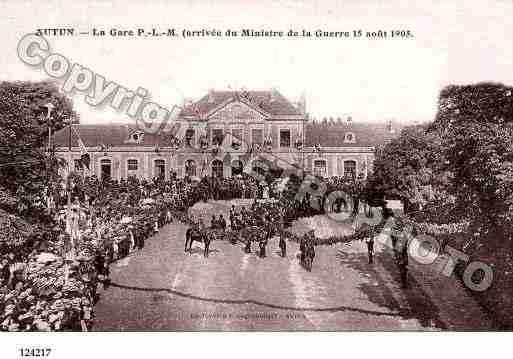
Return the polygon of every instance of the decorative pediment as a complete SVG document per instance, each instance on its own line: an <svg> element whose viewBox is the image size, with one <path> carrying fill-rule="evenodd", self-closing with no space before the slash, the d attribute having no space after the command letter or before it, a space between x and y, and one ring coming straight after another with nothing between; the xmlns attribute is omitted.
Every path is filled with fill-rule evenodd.
<svg viewBox="0 0 513 359"><path fill-rule="evenodd" d="M208 116L208 120L223 121L230 122L246 120L253 120L257 121L264 120L269 116L261 112L256 110L249 105L240 101L235 101L229 103L218 109L214 112Z"/></svg>

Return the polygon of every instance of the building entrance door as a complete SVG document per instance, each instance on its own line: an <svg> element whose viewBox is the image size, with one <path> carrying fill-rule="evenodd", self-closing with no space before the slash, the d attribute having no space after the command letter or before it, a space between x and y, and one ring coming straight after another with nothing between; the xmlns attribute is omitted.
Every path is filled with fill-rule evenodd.
<svg viewBox="0 0 513 359"><path fill-rule="evenodd" d="M107 179L111 179L111 169L112 171L111 165L111 161L107 159L103 159L105 160L101 160L101 179L103 180Z"/></svg>
<svg viewBox="0 0 513 359"><path fill-rule="evenodd" d="M155 161L155 176L160 179L165 179L165 161L160 159L156 160Z"/></svg>
<svg viewBox="0 0 513 359"><path fill-rule="evenodd" d="M215 177L219 178L223 178L223 162L219 160L214 160L212 163L212 176Z"/></svg>

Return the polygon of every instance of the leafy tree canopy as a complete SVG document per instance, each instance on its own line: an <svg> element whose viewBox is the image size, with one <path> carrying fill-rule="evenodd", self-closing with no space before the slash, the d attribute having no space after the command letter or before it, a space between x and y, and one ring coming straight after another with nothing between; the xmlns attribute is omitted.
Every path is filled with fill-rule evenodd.
<svg viewBox="0 0 513 359"><path fill-rule="evenodd" d="M513 222L513 88L501 84L491 83L461 86L448 86L440 94L438 115L428 131L440 135L440 150L446 160L446 166L453 174L450 190L456 197L458 206L465 208L469 216L473 221L477 231L485 231L496 229L503 233L510 233Z"/></svg>
<svg viewBox="0 0 513 359"><path fill-rule="evenodd" d="M44 152L43 148L47 140L48 126L52 126L52 130L56 131L64 127L67 119L76 118L70 99L60 92L54 82L45 81L41 82L0 82L0 89L0 140L0 180L5 189L16 195L18 202L18 210L23 213L28 212L41 198L42 193L49 183L56 182L58 173L59 162L54 155L49 155ZM48 103L52 103L54 108L51 114L51 121L46 120L47 110L44 106Z"/></svg>

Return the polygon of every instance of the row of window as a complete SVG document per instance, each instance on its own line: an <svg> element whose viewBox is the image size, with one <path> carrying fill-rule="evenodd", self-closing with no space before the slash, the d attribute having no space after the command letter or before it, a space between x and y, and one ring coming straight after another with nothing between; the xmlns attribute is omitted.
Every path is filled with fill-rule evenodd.
<svg viewBox="0 0 513 359"><path fill-rule="evenodd" d="M279 129L279 143L281 148L290 148L292 143L291 140L291 133L290 129ZM251 129L251 143L254 145L264 145L264 134L263 129ZM212 139L211 144L221 145L223 141L223 129L211 129L211 136ZM187 129L185 135L185 140L187 145L191 146L195 145L194 141L195 137L195 129ZM243 129L241 128L231 129L231 135L240 141L243 139ZM355 143L356 141L355 135L351 132L347 132L344 137L344 143ZM143 134L135 133L131 135L129 142L134 142L138 143L142 142Z"/></svg>
<svg viewBox="0 0 513 359"><path fill-rule="evenodd" d="M315 176L325 177L328 175L327 170L327 161L320 159L313 162L313 172ZM356 161L352 160L347 160L343 162L344 176L355 177L356 175ZM199 175L198 167L195 161L190 159L186 161L184 166L186 175L191 177ZM100 163L101 177L111 177L111 159L102 159ZM155 170L155 175L161 178L165 178L166 166L164 160L160 159L154 160ZM137 176L138 166L138 159L127 159L127 177L133 176ZM211 165L212 175L216 177L223 177L223 162L219 160L214 160ZM239 160L233 160L231 167L232 176L242 174L243 170L243 163ZM75 170L80 171L82 167L81 166L79 160L75 160ZM204 167L200 172L204 173Z"/></svg>
<svg viewBox="0 0 513 359"><path fill-rule="evenodd" d="M155 172L155 176L161 178L165 178L165 174L166 170L165 160L161 159L154 159ZM137 176L137 172L139 168L139 161L136 159L127 159L127 177ZM112 163L110 159L102 159L100 162L101 177L111 177L111 167ZM75 171L81 171L82 167L81 163L79 159L74 159L74 167Z"/></svg>
<svg viewBox="0 0 513 359"><path fill-rule="evenodd" d="M184 165L185 169L185 175L191 177L197 176L200 174L195 160L187 160ZM211 172L212 176L220 178L224 176L223 170L224 166L222 161L218 160L213 160L211 166ZM241 160L234 160L232 163L232 176L242 174L243 170L243 166ZM205 168L201 168L201 173L204 173Z"/></svg>
<svg viewBox="0 0 513 359"><path fill-rule="evenodd" d="M291 129L280 129L279 134L279 141L280 147L285 148L290 148L292 144L291 137ZM252 145L264 146L264 129L251 129L251 141ZM221 145L224 137L224 133L223 129L211 129L211 144ZM187 129L185 133L185 138L186 144L190 146L194 146L195 133L195 129ZM240 141L244 140L243 139L243 128L239 128L235 129L231 129L231 136Z"/></svg>
<svg viewBox="0 0 513 359"><path fill-rule="evenodd" d="M327 161L325 160L316 160L314 161L313 172L315 176L318 176L323 177L327 177L328 173L327 172ZM347 177L355 177L356 175L356 161L352 160L347 160L343 162L344 176Z"/></svg>
<svg viewBox="0 0 513 359"><path fill-rule="evenodd" d="M314 175L323 177L327 177L327 160L315 160L313 169ZM344 166L344 171L343 175L346 177L356 177L356 161L352 160L347 160L343 162ZM193 160L187 160L185 163L185 174L189 176L197 176L198 174L196 162ZM216 177L223 177L223 162L219 160L214 160L212 163L212 175ZM243 163L239 160L234 160L231 166L232 176L242 174L243 170Z"/></svg>

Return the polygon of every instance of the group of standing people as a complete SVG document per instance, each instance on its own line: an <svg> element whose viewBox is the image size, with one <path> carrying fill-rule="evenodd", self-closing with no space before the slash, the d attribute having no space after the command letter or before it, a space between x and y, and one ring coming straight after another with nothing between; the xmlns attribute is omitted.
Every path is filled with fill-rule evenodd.
<svg viewBox="0 0 513 359"><path fill-rule="evenodd" d="M300 260L302 265L309 271L311 271L313 263L315 256L315 237L314 232L315 231L311 230L302 237L300 241Z"/></svg>

